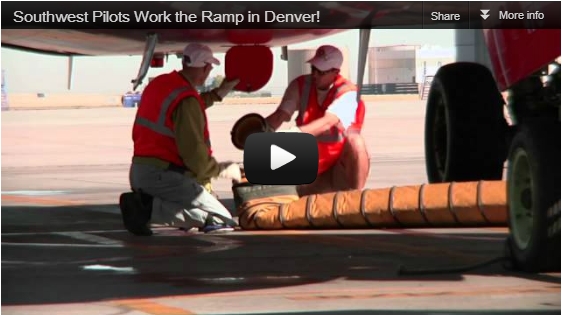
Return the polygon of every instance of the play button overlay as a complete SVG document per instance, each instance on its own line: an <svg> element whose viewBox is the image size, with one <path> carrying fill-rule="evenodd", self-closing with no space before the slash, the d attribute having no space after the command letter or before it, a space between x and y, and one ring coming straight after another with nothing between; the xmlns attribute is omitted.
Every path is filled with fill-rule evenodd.
<svg viewBox="0 0 562 315"><path fill-rule="evenodd" d="M253 184L272 185L296 185L313 183L316 178L318 169L318 149L315 136L305 133L278 133L265 132L251 134L246 140L244 148L244 165L245 175L248 181Z"/></svg>
<svg viewBox="0 0 562 315"><path fill-rule="evenodd" d="M281 148L276 145L271 145L270 154L271 158L270 159L270 166L271 170L275 170L288 163L292 161L296 158L296 156L285 150Z"/></svg>

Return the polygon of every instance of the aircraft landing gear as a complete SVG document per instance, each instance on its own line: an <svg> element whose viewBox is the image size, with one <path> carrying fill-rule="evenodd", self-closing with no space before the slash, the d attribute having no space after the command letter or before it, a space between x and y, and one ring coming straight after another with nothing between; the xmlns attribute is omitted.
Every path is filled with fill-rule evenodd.
<svg viewBox="0 0 562 315"><path fill-rule="evenodd" d="M560 174L561 170L560 161L560 121L539 119L526 122L515 136L510 149L507 181L509 212L510 237L508 241L509 255L516 269L529 272L560 271L561 247L560 221Z"/></svg>
<svg viewBox="0 0 562 315"><path fill-rule="evenodd" d="M131 81L133 84L133 91L135 91L139 85L141 85L143 80L148 72L152 58L153 58L156 45L158 41L158 35L155 33L151 33L147 35L145 48L143 53L143 57L139 71L136 78Z"/></svg>
<svg viewBox="0 0 562 315"><path fill-rule="evenodd" d="M359 29L359 55L358 60L357 87L358 91L357 92L357 101L360 101L362 85L363 85L363 78L364 76L367 57L368 52L371 29Z"/></svg>
<svg viewBox="0 0 562 315"><path fill-rule="evenodd" d="M425 146L426 170L429 182L433 183L457 181L500 180L503 174L503 166L507 153L507 134L508 126L503 113L503 99L489 70L484 66L476 63L458 62L442 66L435 75L428 98L426 111L425 134Z"/></svg>

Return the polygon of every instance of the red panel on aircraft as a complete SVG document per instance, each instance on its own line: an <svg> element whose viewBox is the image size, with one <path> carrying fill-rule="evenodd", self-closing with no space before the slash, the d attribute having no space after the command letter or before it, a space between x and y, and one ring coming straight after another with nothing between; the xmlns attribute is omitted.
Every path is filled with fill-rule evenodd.
<svg viewBox="0 0 562 315"><path fill-rule="evenodd" d="M233 46L226 52L225 61L225 75L227 80L238 78L241 82L234 89L246 92L253 92L258 90L265 86L270 79L273 71L273 54L270 48L265 46Z"/></svg>
<svg viewBox="0 0 562 315"><path fill-rule="evenodd" d="M265 44L269 42L273 39L273 30L269 29L230 29L226 31L228 40L232 43L237 45L250 44Z"/></svg>
<svg viewBox="0 0 562 315"><path fill-rule="evenodd" d="M164 65L164 56L162 55L156 55L151 59L150 66L152 68L162 68Z"/></svg>

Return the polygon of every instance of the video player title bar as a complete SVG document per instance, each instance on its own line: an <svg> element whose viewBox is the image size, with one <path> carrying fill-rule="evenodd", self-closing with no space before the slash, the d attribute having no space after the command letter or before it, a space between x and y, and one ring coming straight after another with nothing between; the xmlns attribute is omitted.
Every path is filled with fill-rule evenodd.
<svg viewBox="0 0 562 315"><path fill-rule="evenodd" d="M41 1L28 1L24 2L2 2L2 28L7 29L169 29L345 29L368 28L401 29L473 29L494 28L521 29L560 28L561 2L526 1L487 2L483 1L426 1L420 2L406 1L384 2L379 1L363 2L348 1L320 2L233 2L229 1L211 2L196 1L176 2L122 2L118 1L108 2L87 1L83 2Z"/></svg>

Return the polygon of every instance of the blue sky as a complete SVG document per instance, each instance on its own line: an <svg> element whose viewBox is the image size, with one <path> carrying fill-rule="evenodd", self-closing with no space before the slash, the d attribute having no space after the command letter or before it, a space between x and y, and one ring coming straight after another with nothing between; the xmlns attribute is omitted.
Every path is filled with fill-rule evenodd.
<svg viewBox="0 0 562 315"><path fill-rule="evenodd" d="M2 48L2 69L6 70L7 86L10 93L67 93L67 76L68 60L63 57L54 57ZM130 80L136 76L141 60L141 56L121 56L117 57L85 57L75 58L73 88L71 92L82 93L123 93L131 89ZM455 30L437 30L423 29L407 30L385 29L371 31L370 47L407 44L408 45L427 45L447 47L455 47ZM359 30L349 30L335 35L290 46L289 48L301 49L308 48L313 49L324 44L331 44L342 47L346 47L349 53L350 71L350 79L356 80ZM277 94L282 92L287 84L287 62L279 59L280 49L274 49L274 70L270 82L263 88ZM154 76L180 68L180 61L174 57L170 57L165 67L148 71L148 76ZM222 64L214 69L210 76L225 73ZM224 53L216 56L224 63Z"/></svg>

